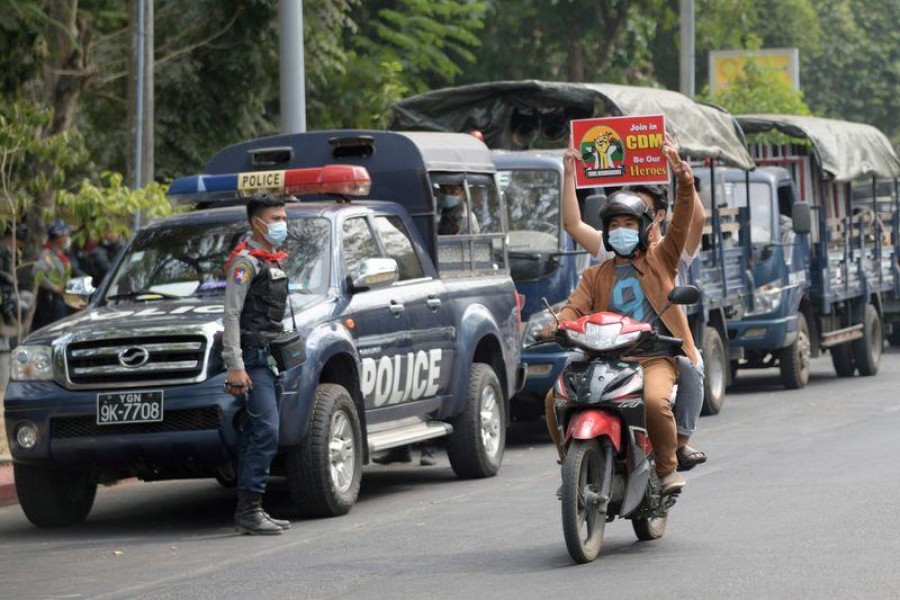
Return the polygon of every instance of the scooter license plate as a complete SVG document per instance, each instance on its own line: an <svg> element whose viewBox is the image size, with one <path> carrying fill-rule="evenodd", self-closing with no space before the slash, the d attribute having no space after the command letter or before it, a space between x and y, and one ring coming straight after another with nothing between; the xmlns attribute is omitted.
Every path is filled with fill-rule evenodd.
<svg viewBox="0 0 900 600"><path fill-rule="evenodd" d="M102 393L97 396L97 424L102 425L159 422L163 420L164 404L163 391L150 391L111 393Z"/></svg>

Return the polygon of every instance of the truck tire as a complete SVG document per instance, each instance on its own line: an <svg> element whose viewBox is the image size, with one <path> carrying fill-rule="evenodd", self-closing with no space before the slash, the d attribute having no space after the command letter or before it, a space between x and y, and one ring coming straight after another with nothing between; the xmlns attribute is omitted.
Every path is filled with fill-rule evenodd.
<svg viewBox="0 0 900 600"><path fill-rule="evenodd" d="M797 328L797 336L792 345L782 350L780 358L780 371L782 381L786 389L801 389L807 385L810 373L811 347L808 324L804 315L801 311L798 315Z"/></svg>
<svg viewBox="0 0 900 600"><path fill-rule="evenodd" d="M863 337L851 342L853 358L860 376L874 376L878 371L884 344L882 323L877 311L873 305L867 304L865 314L863 332Z"/></svg>
<svg viewBox="0 0 900 600"><path fill-rule="evenodd" d="M287 453L285 464L289 496L300 514L305 517L331 517L346 514L356 501L360 490L363 451L360 421L351 396L344 387L336 384L324 383L318 386L314 395L309 431L300 444Z"/></svg>
<svg viewBox="0 0 900 600"><path fill-rule="evenodd" d="M832 361L836 374L840 377L851 377L854 375L855 367L849 342L837 346L831 347L830 350Z"/></svg>
<svg viewBox="0 0 900 600"><path fill-rule="evenodd" d="M19 502L28 520L37 527L48 528L71 526L83 522L91 510L96 495L97 483L93 476L87 471L68 469L64 470L16 463L14 467L14 479Z"/></svg>
<svg viewBox="0 0 900 600"><path fill-rule="evenodd" d="M475 363L471 365L465 410L449 422L453 425L453 432L447 440L448 457L452 468L459 478L482 478L496 475L501 466L505 447L506 421L503 395L499 381L492 367L483 363Z"/></svg>
<svg viewBox="0 0 900 600"><path fill-rule="evenodd" d="M703 336L703 355L705 376L704 381L704 399L700 415L715 415L720 412L725 400L725 392L730 364L726 355L723 342L717 329L713 327L706 327Z"/></svg>

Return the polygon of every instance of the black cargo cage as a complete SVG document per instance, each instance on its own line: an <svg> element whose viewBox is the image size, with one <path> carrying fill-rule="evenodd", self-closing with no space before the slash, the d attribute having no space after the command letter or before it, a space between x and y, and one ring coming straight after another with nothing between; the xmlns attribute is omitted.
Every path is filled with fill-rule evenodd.
<svg viewBox="0 0 900 600"><path fill-rule="evenodd" d="M310 168L331 164L351 164L364 166L371 174L372 184L368 198L393 201L402 204L414 217L433 213L433 193L429 173L495 173L488 149L473 136L464 134L417 132L393 132L358 130L333 130L272 136L235 144L220 151L212 157L203 170L204 174L244 173L259 170Z"/></svg>

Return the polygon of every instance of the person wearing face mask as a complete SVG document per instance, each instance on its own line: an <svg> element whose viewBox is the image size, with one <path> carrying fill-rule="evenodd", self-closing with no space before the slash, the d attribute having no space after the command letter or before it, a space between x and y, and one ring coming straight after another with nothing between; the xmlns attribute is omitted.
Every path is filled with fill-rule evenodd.
<svg viewBox="0 0 900 600"><path fill-rule="evenodd" d="M35 279L38 283L36 307L32 322L32 329L35 330L66 317L69 313L64 300L64 292L66 281L72 276L72 266L67 252L71 246L70 228L64 220L59 219L52 222L47 228L47 241L34 267Z"/></svg>
<svg viewBox="0 0 900 600"><path fill-rule="evenodd" d="M440 187L440 192L436 200L439 219L438 224L438 235L476 234L480 232L480 227L474 214L470 213L467 208L465 187L460 184L445 184Z"/></svg>
<svg viewBox="0 0 900 600"><path fill-rule="evenodd" d="M585 270L580 283L558 315L559 320L570 320L607 310L645 322L653 322L667 304L667 295L675 287L680 259L689 242L696 238L703 225L702 207L693 184L691 167L681 159L668 135L662 150L676 178L677 190L673 216L666 236L655 245L649 240L656 212L638 192L623 190L612 194L600 214L602 225L602 243L613 257ZM657 473L660 478L663 494L673 493L685 486L685 481L676 471L677 464L676 451L678 445L675 420L669 403L677 375L676 360L666 356L640 358L644 374L644 394L648 432L655 451ZM683 339L682 351L692 365L698 365L700 360L684 311L670 310L662 315L656 326L661 334ZM574 168L566 168L564 203L575 196ZM548 429L562 456L563 452L553 410L547 412ZM552 336L555 323L544 329L542 337Z"/></svg>
<svg viewBox="0 0 900 600"><path fill-rule="evenodd" d="M704 373L702 357L695 366L686 357L678 356L678 389L673 411L676 419L678 447L677 452L678 470L685 471L707 461L706 453L690 445L703 405L704 387ZM571 195L564 195L563 206L563 225L570 236L600 262L615 255L604 248L602 232L582 221L580 211L573 188ZM663 240L660 229L666 217L668 208L667 188L657 185L636 185L623 188L642 197L655 214L648 235L648 242L651 246ZM685 251L681 257L680 272L685 273L699 251L703 226L693 229L685 245ZM565 155L565 169L567 173L574 170L576 161L582 158L574 148L570 148ZM550 407L553 400L552 391L545 400ZM702 205L696 205L695 210L697 215L702 214Z"/></svg>
<svg viewBox="0 0 900 600"><path fill-rule="evenodd" d="M222 356L226 371L226 391L244 402L239 431L237 470L237 504L234 518L236 530L242 534L257 535L277 535L290 528L290 522L272 518L262 507L270 466L278 447L279 423L277 369L268 344L284 331L283 322L288 300L288 279L282 265L288 254L279 248L283 247L287 236L287 218L284 199L267 194L259 194L249 199L246 210L252 233L233 250L225 264L226 278L223 344Z"/></svg>

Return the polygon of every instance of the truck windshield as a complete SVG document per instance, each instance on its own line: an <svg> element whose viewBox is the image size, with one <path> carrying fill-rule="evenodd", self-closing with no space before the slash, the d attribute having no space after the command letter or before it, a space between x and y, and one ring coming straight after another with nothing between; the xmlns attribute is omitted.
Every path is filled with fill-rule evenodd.
<svg viewBox="0 0 900 600"><path fill-rule="evenodd" d="M506 198L510 246L511 250L526 250L553 252L558 249L560 197L560 178L556 171L549 169L518 169L499 172L499 180Z"/></svg>
<svg viewBox="0 0 900 600"><path fill-rule="evenodd" d="M226 284L225 263L232 250L248 233L247 222L183 224L141 231L129 246L112 279L104 298L113 301L150 301L162 298L185 298L224 294ZM288 274L290 289L293 293L324 294L329 284L330 223L326 218L290 218L288 225L288 237L285 247L289 255L283 265Z"/></svg>
<svg viewBox="0 0 900 600"><path fill-rule="evenodd" d="M771 187L765 183L750 182L750 220L751 242L755 244L769 244L773 242L773 208L775 201L772 197ZM737 206L747 206L747 194L746 183L735 183L733 187L734 198Z"/></svg>
<svg viewBox="0 0 900 600"><path fill-rule="evenodd" d="M558 173L551 169L514 169L498 172L498 180L505 195L507 210L510 267L511 275L516 282L536 281L553 273L559 265L558 257L550 255L559 250L560 204L560 178Z"/></svg>

